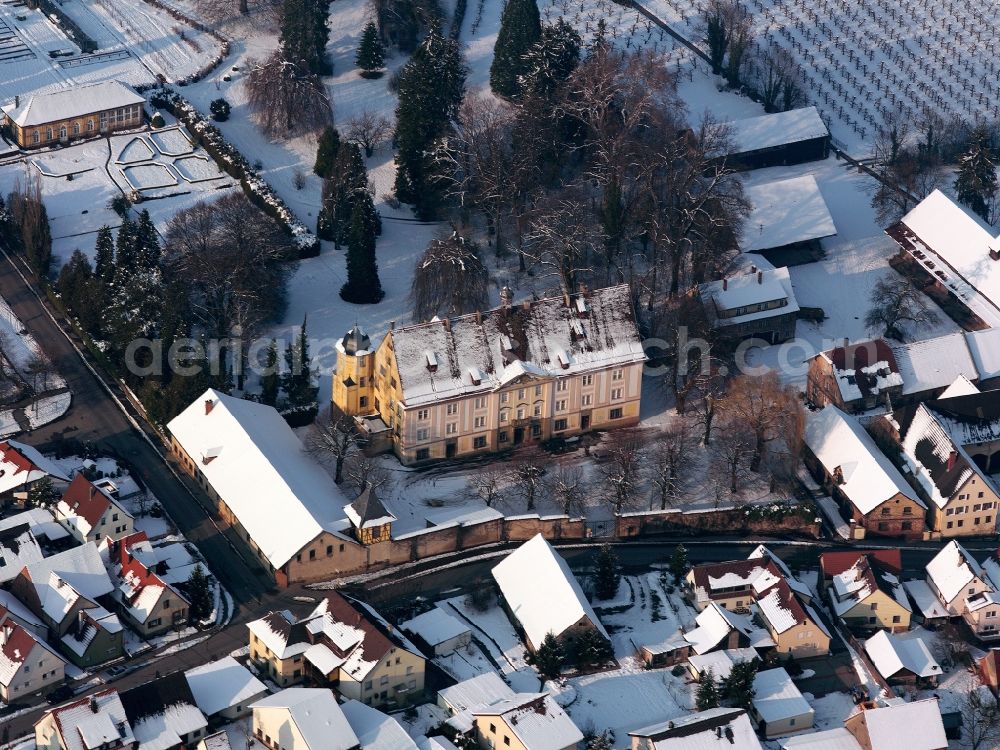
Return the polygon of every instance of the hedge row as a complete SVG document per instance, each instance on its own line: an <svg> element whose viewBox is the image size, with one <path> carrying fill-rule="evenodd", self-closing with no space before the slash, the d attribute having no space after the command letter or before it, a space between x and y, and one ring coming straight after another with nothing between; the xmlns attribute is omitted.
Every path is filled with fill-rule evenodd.
<svg viewBox="0 0 1000 750"><path fill-rule="evenodd" d="M186 99L169 89L159 89L149 98L153 106L168 111L186 126L195 142L203 147L223 171L239 181L249 199L283 226L296 244L299 258L316 257L320 250L319 240L294 214L259 173L237 149L225 140L221 132Z"/></svg>

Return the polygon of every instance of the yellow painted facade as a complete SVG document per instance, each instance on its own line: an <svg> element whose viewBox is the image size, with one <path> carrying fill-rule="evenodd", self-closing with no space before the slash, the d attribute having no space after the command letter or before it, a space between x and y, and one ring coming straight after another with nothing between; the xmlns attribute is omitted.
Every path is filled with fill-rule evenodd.
<svg viewBox="0 0 1000 750"><path fill-rule="evenodd" d="M40 147L83 138L93 137L117 131L137 128L143 124L143 107L137 104L126 107L96 112L81 116L37 125L22 127L5 118L18 145L24 148Z"/></svg>
<svg viewBox="0 0 1000 750"><path fill-rule="evenodd" d="M850 627L869 629L880 628L894 633L905 632L909 629L911 613L891 596L881 589L877 589L864 599L842 615L844 622Z"/></svg>

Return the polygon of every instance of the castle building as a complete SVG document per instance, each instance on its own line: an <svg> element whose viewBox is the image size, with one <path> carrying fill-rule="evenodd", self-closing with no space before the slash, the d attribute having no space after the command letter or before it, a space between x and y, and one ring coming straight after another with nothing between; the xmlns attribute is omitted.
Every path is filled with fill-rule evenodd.
<svg viewBox="0 0 1000 750"><path fill-rule="evenodd" d="M376 446L391 448L405 465L499 451L588 432L636 425L639 420L642 370L646 358L637 326L628 285L624 285L513 304L509 290L503 290L501 306L489 311L390 329L374 351L369 337L355 326L340 340L332 390L333 406L356 418Z"/></svg>

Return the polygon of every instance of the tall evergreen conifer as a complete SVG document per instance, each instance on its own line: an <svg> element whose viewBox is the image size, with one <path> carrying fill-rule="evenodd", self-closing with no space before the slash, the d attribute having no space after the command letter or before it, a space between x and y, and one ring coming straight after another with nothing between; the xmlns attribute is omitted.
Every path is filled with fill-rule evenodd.
<svg viewBox="0 0 1000 750"><path fill-rule="evenodd" d="M520 77L527 72L527 65L524 57L541 38L541 26L538 8L535 0L507 0L501 19L501 24L495 43L493 60L490 71L490 82L492 90L498 95L508 97L517 97L521 92Z"/></svg>

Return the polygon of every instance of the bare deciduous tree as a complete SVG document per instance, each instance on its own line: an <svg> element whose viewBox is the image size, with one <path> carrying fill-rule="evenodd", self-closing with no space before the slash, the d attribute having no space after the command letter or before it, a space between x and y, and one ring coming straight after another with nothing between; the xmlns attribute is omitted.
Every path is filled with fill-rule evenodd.
<svg viewBox="0 0 1000 750"><path fill-rule="evenodd" d="M561 460L557 464L549 485L549 492L560 506L563 513L569 515L574 512L578 513L582 510L581 505L586 495L586 491L582 469L566 460Z"/></svg>
<svg viewBox="0 0 1000 750"><path fill-rule="evenodd" d="M319 76L311 73L303 66L285 59L279 50L265 60L249 60L247 66L249 70L245 84L248 103L262 131L272 138L286 139L303 133L318 132L332 122L332 104L327 90Z"/></svg>
<svg viewBox="0 0 1000 750"><path fill-rule="evenodd" d="M654 489L654 496L658 498L661 511L676 502L681 495L684 481L684 472L691 462L691 450L694 443L690 421L679 415L656 438L645 454L650 465L650 476Z"/></svg>
<svg viewBox="0 0 1000 750"><path fill-rule="evenodd" d="M454 231L449 237L434 239L416 264L411 287L411 298L415 318L421 321L430 320L434 315L453 316L481 310L488 306L489 273L478 253L476 245Z"/></svg>
<svg viewBox="0 0 1000 750"><path fill-rule="evenodd" d="M750 463L754 449L754 436L746 424L737 419L722 419L716 428L711 450L711 461L713 472L720 478L725 477L730 493L738 492L742 483L750 472ZM720 481L719 488L723 486Z"/></svg>
<svg viewBox="0 0 1000 750"><path fill-rule="evenodd" d="M690 394L693 399L695 424L701 429L701 443L706 446L711 445L714 424L720 401L725 393L726 381L722 364L716 358L708 358L691 377L691 383Z"/></svg>
<svg viewBox="0 0 1000 750"><path fill-rule="evenodd" d="M489 464L485 467L476 470L469 476L469 486L475 496L479 499L488 507L492 507L503 498L503 489L509 478L510 470L501 468L493 464Z"/></svg>
<svg viewBox="0 0 1000 750"><path fill-rule="evenodd" d="M962 738L961 745L972 750L980 750L986 748L995 748L1000 742L1000 708L994 695L974 678L970 677L966 688L961 697L959 707L962 717Z"/></svg>
<svg viewBox="0 0 1000 750"><path fill-rule="evenodd" d="M374 490L378 490L387 484L389 480L389 473L376 456L369 456L357 450L346 459L344 468L347 482L356 492L360 493L370 484Z"/></svg>
<svg viewBox="0 0 1000 750"><path fill-rule="evenodd" d="M877 219L882 226L889 226L897 221L927 195L939 186L940 182L936 164L906 151L898 155L896 159L883 165L877 169L879 180L873 191L871 204L875 211Z"/></svg>
<svg viewBox="0 0 1000 750"><path fill-rule="evenodd" d="M334 407L329 414L316 420L306 440L306 449L320 461L332 461L335 468L335 482L339 484L344 482L344 467L347 460L358 452L361 440L353 419Z"/></svg>
<svg viewBox="0 0 1000 750"><path fill-rule="evenodd" d="M642 453L643 439L635 429L623 429L610 433L606 439L607 459L599 468L609 491L613 511L617 514L629 507L638 494L643 478L643 458Z"/></svg>
<svg viewBox="0 0 1000 750"><path fill-rule="evenodd" d="M545 466L546 458L539 450L531 449L523 449L513 460L508 472L508 482L514 491L524 499L527 511L530 512L535 510L538 497L544 486Z"/></svg>
<svg viewBox="0 0 1000 750"><path fill-rule="evenodd" d="M728 425L737 424L752 437L752 446L749 468L753 471L759 471L772 445L779 445L778 452L797 457L800 449L804 420L803 408L796 394L792 388L781 383L776 373L770 372L760 376L742 375L734 379L720 405L720 413Z"/></svg>
<svg viewBox="0 0 1000 750"><path fill-rule="evenodd" d="M393 131L394 125L388 118L373 112L366 110L361 113L352 117L348 122L346 133L347 138L355 142L362 147L367 157L371 157L375 149L387 140Z"/></svg>
<svg viewBox="0 0 1000 750"><path fill-rule="evenodd" d="M765 112L787 111L802 104L805 97L803 88L802 71L794 57L784 47L777 47L764 50L757 62L757 82Z"/></svg>
<svg viewBox="0 0 1000 750"><path fill-rule="evenodd" d="M592 255L601 247L603 236L599 228L595 225L586 197L582 191L569 189L546 197L539 202L531 213L525 239L525 257L532 263L555 273L558 278L562 292L567 295L577 292L579 276L592 268Z"/></svg>
<svg viewBox="0 0 1000 750"><path fill-rule="evenodd" d="M928 299L913 283L909 278L901 276L878 279L873 287L870 298L871 307L865 317L865 325L874 335L882 335L902 341L905 335L907 327L918 329L931 326L938 322L939 316Z"/></svg>

